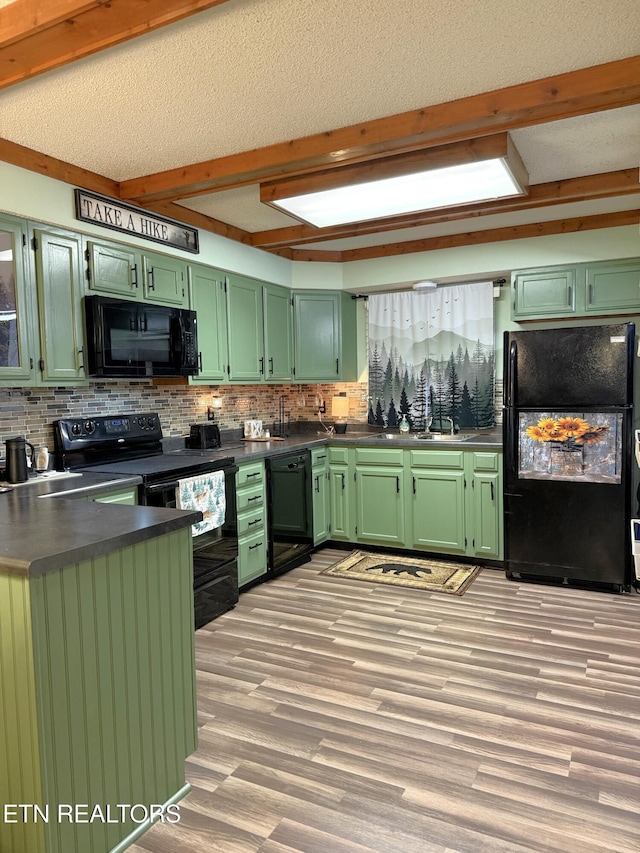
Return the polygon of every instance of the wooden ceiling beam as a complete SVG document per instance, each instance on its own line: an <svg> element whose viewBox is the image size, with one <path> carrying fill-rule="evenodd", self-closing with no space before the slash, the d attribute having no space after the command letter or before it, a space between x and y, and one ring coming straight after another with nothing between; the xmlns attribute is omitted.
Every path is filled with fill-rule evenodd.
<svg viewBox="0 0 640 853"><path fill-rule="evenodd" d="M5 139L0 139L0 160L31 171L89 190L117 199L119 194L119 183L101 175L69 163L38 152Z"/></svg>
<svg viewBox="0 0 640 853"><path fill-rule="evenodd" d="M50 0L46 4L35 0L16 0L0 9L0 89L4 88L75 61L228 1L224 0L99 0Z"/></svg>
<svg viewBox="0 0 640 853"><path fill-rule="evenodd" d="M640 184L638 168L531 185L527 196L493 200L364 222L345 224L321 229L310 225L299 225L251 233L251 245L263 248L291 247L343 238L354 237L433 224L573 202L592 200L597 198L622 196L640 192Z"/></svg>
<svg viewBox="0 0 640 853"><path fill-rule="evenodd" d="M531 238L640 224L640 210L635 210L564 219L456 234L350 250L340 251L340 262L348 262L468 246ZM294 260L321 260L322 251L317 250L310 252L313 258L305 258L306 250L294 250ZM326 252L330 257L335 252Z"/></svg>
<svg viewBox="0 0 640 853"><path fill-rule="evenodd" d="M174 200L283 177L302 174L372 159L470 139L477 137L638 103L640 99L640 55L625 59L537 80L323 133L124 181L121 186L122 198L145 203L151 200Z"/></svg>

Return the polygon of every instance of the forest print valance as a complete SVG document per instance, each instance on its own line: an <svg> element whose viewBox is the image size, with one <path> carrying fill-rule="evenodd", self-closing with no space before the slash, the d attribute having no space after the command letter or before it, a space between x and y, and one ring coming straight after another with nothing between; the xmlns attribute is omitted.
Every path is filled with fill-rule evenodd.
<svg viewBox="0 0 640 853"><path fill-rule="evenodd" d="M431 429L449 430L451 417L458 428L473 428L493 426L495 422L494 405L494 350L493 283L481 283L440 287L427 293L401 292L370 296L368 300L369 322L369 423L394 428L405 415L412 429L423 430L431 423Z"/></svg>

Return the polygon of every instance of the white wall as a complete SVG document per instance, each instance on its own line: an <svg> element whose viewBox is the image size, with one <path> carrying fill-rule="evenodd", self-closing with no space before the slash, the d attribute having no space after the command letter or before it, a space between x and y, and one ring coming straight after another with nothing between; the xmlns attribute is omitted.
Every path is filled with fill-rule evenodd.
<svg viewBox="0 0 640 853"><path fill-rule="evenodd" d="M560 235L516 240L344 263L294 262L199 229L201 251L198 256L176 249L172 249L76 219L72 185L0 161L0 210L93 235L185 257L208 265L294 288L343 289L364 292L368 289L426 278L444 281L479 279L507 273L514 269L578 262L640 256L640 233L637 225Z"/></svg>
<svg viewBox="0 0 640 853"><path fill-rule="evenodd" d="M209 232L199 229L200 251L198 255L158 244L131 235L118 232L75 219L74 186L0 161L0 210L9 213L103 238L183 257L191 261L275 283L291 287L292 265L288 260Z"/></svg>

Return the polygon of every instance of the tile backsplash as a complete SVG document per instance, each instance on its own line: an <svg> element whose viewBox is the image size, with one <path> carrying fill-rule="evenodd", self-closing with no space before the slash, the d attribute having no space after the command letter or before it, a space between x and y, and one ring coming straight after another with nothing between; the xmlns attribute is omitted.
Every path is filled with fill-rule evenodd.
<svg viewBox="0 0 640 853"><path fill-rule="evenodd" d="M190 424L207 421L207 409L215 396L221 398L222 406L215 411L215 420L222 429L240 428L246 418L260 418L268 425L278 419L281 397L287 417L293 422L316 420L318 397L326 404L325 420L331 424L331 396L344 392L350 399L349 423L367 423L367 383L352 383L293 385L227 385L202 387L190 386L181 381L113 380L92 383L88 388L22 388L0 389L0 456L4 456L4 439L21 434L36 446L43 445L53 448L53 420L78 416L120 414L128 412L158 412L165 437L187 435Z"/></svg>

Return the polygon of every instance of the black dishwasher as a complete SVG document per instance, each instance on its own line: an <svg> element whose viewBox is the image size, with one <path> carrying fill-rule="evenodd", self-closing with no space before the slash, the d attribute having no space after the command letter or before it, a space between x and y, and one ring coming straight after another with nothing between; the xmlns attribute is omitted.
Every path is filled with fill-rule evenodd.
<svg viewBox="0 0 640 853"><path fill-rule="evenodd" d="M268 566L267 577L273 577L289 570L309 560L313 547L313 523L311 457L309 449L266 459L267 484Z"/></svg>

